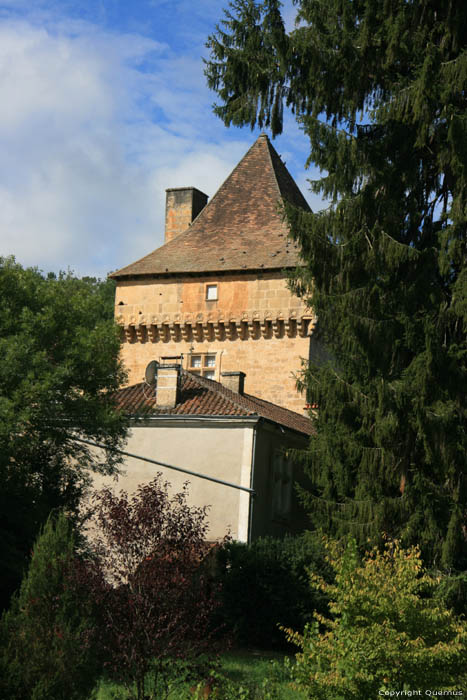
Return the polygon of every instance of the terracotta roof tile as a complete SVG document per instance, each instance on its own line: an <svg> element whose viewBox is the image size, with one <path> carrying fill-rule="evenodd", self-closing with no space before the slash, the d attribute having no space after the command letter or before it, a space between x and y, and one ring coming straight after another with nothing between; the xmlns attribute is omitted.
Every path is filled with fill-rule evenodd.
<svg viewBox="0 0 467 700"><path fill-rule="evenodd" d="M280 203L284 200L308 210L309 206L266 135L261 135L242 159L210 201L196 218L188 229L161 247L137 261L112 274L113 278L181 273L193 273L259 269L279 269L296 266L299 262L298 249L288 237L288 229L280 213Z"/></svg>
<svg viewBox="0 0 467 700"><path fill-rule="evenodd" d="M246 394L242 395L232 391L215 381L200 377L189 372L182 371L182 377L179 403L172 409L160 408L156 407L156 394L146 383L141 383L120 389L115 395L116 406L131 417L141 417L175 415L194 416L222 416L226 417L241 416L258 416L272 421L287 428L309 435L313 433L312 423L309 418L256 397Z"/></svg>

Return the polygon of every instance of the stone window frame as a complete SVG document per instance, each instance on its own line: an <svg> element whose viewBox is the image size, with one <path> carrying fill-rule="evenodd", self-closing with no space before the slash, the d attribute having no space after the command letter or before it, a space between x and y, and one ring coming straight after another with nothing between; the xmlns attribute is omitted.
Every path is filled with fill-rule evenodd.
<svg viewBox="0 0 467 700"><path fill-rule="evenodd" d="M218 301L219 297L219 293L218 284L216 283L206 283L205 286L205 300L209 302L216 301ZM215 296L210 296L210 290L214 290L215 294Z"/></svg>
<svg viewBox="0 0 467 700"><path fill-rule="evenodd" d="M203 352L192 352L187 355L187 369L193 373L206 378L215 380L217 372L218 353L211 351L207 351ZM194 364L193 360L199 358L199 364ZM210 362L214 357L214 363Z"/></svg>

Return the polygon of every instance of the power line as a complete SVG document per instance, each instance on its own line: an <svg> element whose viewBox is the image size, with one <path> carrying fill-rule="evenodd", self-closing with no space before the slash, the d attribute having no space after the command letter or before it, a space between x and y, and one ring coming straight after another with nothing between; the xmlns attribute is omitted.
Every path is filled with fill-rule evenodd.
<svg viewBox="0 0 467 700"><path fill-rule="evenodd" d="M226 486L247 492L254 496L257 494L253 489L229 482L220 479L179 467L162 462L146 457L127 452L113 447L109 447L103 444L83 439L84 438L73 437L73 440L92 446L114 452L129 457L177 471Z"/></svg>

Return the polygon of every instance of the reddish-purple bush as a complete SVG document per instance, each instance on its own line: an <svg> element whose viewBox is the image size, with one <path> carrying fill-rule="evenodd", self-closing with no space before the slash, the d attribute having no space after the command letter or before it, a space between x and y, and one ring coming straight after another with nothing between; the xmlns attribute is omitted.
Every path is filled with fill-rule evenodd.
<svg viewBox="0 0 467 700"><path fill-rule="evenodd" d="M192 660L212 646L212 614L218 603L217 590L210 577L206 560L212 547L206 540L207 524L207 509L187 505L187 484L180 493L170 496L167 483L158 475L152 482L139 488L130 499L125 491L116 496L106 488L94 496L96 529L93 534L91 546L94 556L86 576L86 582L99 606L101 617L101 645L106 667L111 677L125 685L131 697L135 691L138 699L155 696L156 691L147 683L149 672L161 681L175 659Z"/></svg>

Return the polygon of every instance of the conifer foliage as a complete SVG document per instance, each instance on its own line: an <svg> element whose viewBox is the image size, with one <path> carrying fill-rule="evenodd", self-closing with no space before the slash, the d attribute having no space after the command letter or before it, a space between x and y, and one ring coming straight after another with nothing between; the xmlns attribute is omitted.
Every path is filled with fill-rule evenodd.
<svg viewBox="0 0 467 700"><path fill-rule="evenodd" d="M224 21L207 43L211 53L206 70L208 82L221 98L215 110L227 125L259 124L278 134L283 128L283 105L290 107L311 141L309 158L325 175L311 187L332 201L328 209L315 215L286 208L293 237L300 243L305 266L296 273L295 289L309 299L318 316L321 333L333 362L309 364L304 380L319 408L316 420L317 433L306 456L314 488L304 497L315 522L336 535L351 531L361 542L382 532L401 537L406 544L419 542L426 563L467 568L467 479L466 475L467 421L467 226L467 7L463 0L408 2L404 0L297 0L295 29L285 31L279 0L231 2Z"/></svg>
<svg viewBox="0 0 467 700"><path fill-rule="evenodd" d="M95 620L96 612L76 574L79 569L73 528L63 513L49 517L34 545L30 563L18 593L13 596L10 609L0 619L0 700L88 700L100 674L101 669L96 649Z"/></svg>

